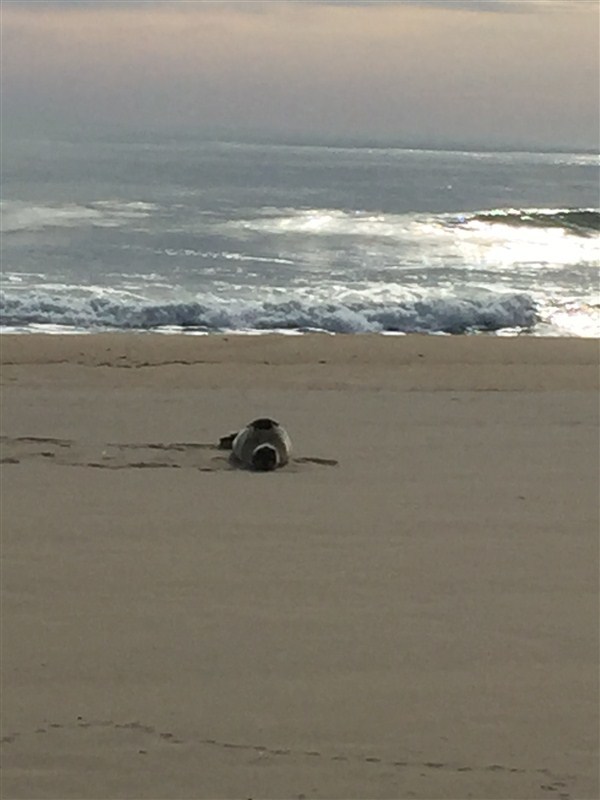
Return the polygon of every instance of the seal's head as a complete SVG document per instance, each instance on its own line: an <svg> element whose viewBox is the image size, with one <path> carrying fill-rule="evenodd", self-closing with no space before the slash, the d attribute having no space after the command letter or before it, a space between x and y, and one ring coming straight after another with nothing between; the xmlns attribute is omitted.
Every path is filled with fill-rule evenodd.
<svg viewBox="0 0 600 800"><path fill-rule="evenodd" d="M258 471L268 471L276 469L279 464L279 455L277 450L272 444L264 444L260 445L253 451L251 459L251 467Z"/></svg>
<svg viewBox="0 0 600 800"><path fill-rule="evenodd" d="M271 430L278 427L278 423L270 418L259 418L250 423L248 427L252 428L256 430Z"/></svg>

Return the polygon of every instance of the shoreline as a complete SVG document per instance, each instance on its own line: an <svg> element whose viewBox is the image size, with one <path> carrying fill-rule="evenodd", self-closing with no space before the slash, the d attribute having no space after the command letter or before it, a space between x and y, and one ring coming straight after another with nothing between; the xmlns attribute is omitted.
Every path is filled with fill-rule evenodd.
<svg viewBox="0 0 600 800"><path fill-rule="evenodd" d="M184 384L246 386L275 379L283 380L288 388L301 388L309 383L312 388L368 387L373 386L409 391L420 389L490 391L597 389L599 382L600 340L574 338L442 336L414 335L395 337L373 334L307 334L300 336L269 334L259 336L217 335L194 337L183 335L102 333L79 335L36 335L0 337L0 360L4 371L37 367L67 370L72 378L79 367L93 367L135 371L145 381L159 386L167 369L170 379Z"/></svg>

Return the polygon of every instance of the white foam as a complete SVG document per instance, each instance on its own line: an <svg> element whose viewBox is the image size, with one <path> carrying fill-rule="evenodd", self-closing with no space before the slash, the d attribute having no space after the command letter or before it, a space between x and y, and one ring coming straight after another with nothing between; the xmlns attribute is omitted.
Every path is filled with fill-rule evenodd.
<svg viewBox="0 0 600 800"><path fill-rule="evenodd" d="M74 203L55 205L30 204L18 201L4 201L0 202L1 228L3 233L12 233L22 231L36 231L46 228L68 228L85 226L108 227L120 227L128 225L133 221L147 217L156 209L155 205L139 201L129 202L111 200L91 203L87 205L79 205Z"/></svg>
<svg viewBox="0 0 600 800"><path fill-rule="evenodd" d="M336 209L318 208L300 210L296 209L274 209L264 208L260 217L225 223L225 227L231 231L268 233L273 234L300 234L316 236L349 236L395 238L401 238L417 231L422 221L413 215L381 214L370 214L366 212L348 212Z"/></svg>
<svg viewBox="0 0 600 800"><path fill-rule="evenodd" d="M295 245L303 249L323 246L314 242L326 237L351 237L360 248L368 247L367 254L376 256L383 248L395 247L408 267L456 264L503 272L515 265L540 265L546 268L559 269L571 264L582 264L597 268L600 254L597 237L592 229L574 227L579 216L597 220L598 212L592 209L500 209L460 215L452 214L376 214L327 208L297 209L263 208L257 217L224 223L228 232L243 236L258 234L299 238Z"/></svg>

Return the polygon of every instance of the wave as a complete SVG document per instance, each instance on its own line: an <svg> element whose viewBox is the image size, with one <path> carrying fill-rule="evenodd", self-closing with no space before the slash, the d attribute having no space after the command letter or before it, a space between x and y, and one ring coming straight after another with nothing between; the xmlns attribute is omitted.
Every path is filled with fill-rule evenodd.
<svg viewBox="0 0 600 800"><path fill-rule="evenodd" d="M406 232L413 223L413 215L373 214L358 211L350 212L332 208L290 209L268 208L262 208L260 216L248 219L225 223L226 228L243 232L275 234L301 234L313 236L352 236L395 237Z"/></svg>
<svg viewBox="0 0 600 800"><path fill-rule="evenodd" d="M339 333L382 332L423 333L459 333L533 327L537 320L535 303L529 295L521 293L502 293L480 290L451 295L440 292L412 292L402 301L371 302L361 301L333 302L314 302L304 299L250 301L244 300L227 301L209 295L197 301L154 303L132 297L108 297L98 294L87 297L66 296L37 290L23 293L0 293L0 320L5 329L26 330L38 325L59 326L84 330L152 330L166 327L213 332L223 331L316 330Z"/></svg>
<svg viewBox="0 0 600 800"><path fill-rule="evenodd" d="M1 201L0 206L2 232L6 234L24 231L37 231L45 228L90 226L103 227L122 227L149 216L156 208L154 204L138 201L128 202L116 200L106 200L83 205L73 203L57 205L33 205L18 201Z"/></svg>
<svg viewBox="0 0 600 800"><path fill-rule="evenodd" d="M230 233L323 236L366 237L381 239L421 239L437 231L451 233L458 227L466 229L483 225L498 225L544 229L561 229L568 233L583 236L597 234L600 230L600 210L591 208L552 209L504 208L458 213L390 213L355 210L351 211L335 208L286 208L265 206L254 217L215 223L216 231L220 228ZM157 205L143 201L128 201L113 199L80 204L74 203L45 205L6 200L0 201L1 227L4 234L26 231L34 232L49 228L97 227L110 228L128 227L144 221L159 209ZM182 251L187 255L200 254L193 248ZM181 254L179 249L166 250L168 255Z"/></svg>
<svg viewBox="0 0 600 800"><path fill-rule="evenodd" d="M446 233L454 236L457 228L478 230L482 224L543 229L561 229L567 233L583 236L590 236L600 231L600 210L588 208L562 209L501 209L481 210L473 212L429 214L425 213L375 213L364 211L348 211L332 208L281 208L263 207L257 216L224 223L225 230L244 235L251 234L301 235L315 237L340 236L385 239L420 240L433 234Z"/></svg>
<svg viewBox="0 0 600 800"><path fill-rule="evenodd" d="M511 226L520 226L540 228L559 228L571 233L582 235L592 235L600 232L600 210L579 208L581 209L502 209L476 213L467 217L466 219L489 224L498 223Z"/></svg>

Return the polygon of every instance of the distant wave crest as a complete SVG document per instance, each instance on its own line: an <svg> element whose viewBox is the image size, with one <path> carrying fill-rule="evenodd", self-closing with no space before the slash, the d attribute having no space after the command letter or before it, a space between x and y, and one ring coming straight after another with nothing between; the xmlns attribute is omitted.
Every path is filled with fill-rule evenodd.
<svg viewBox="0 0 600 800"><path fill-rule="evenodd" d="M600 231L600 211L595 209L504 209L496 211L479 212L467 218L476 221L486 223L499 223L511 226L520 226L542 228L561 228L568 232L583 235L591 235Z"/></svg>
<svg viewBox="0 0 600 800"><path fill-rule="evenodd" d="M552 209L512 208L493 209L459 213L375 213L364 211L348 211L332 208L289 209L263 207L259 214L251 218L231 221L224 224L229 233L233 232L243 236L258 234L285 236L293 235L316 237L328 237L337 236L406 241L411 239L421 241L433 231L444 232L454 236L457 228L479 231L482 225L500 225L541 230L560 230L573 235L586 237L600 232L600 210L591 208Z"/></svg>
<svg viewBox="0 0 600 800"><path fill-rule="evenodd" d="M26 330L38 325L66 327L81 330L149 330L171 327L215 332L219 331L320 330L334 333L387 332L460 333L472 331L491 331L508 328L530 328L537 320L535 304L529 295L521 293L498 293L480 290L454 295L430 292L413 293L404 300L379 303L357 302L314 302L292 298L286 301L227 301L211 296L192 302L153 303L132 298L116 298L99 295L87 297L70 297L41 291L0 293L0 318L5 329Z"/></svg>
<svg viewBox="0 0 600 800"><path fill-rule="evenodd" d="M116 200L99 201L85 205L80 205L73 203L54 205L32 205L24 202L3 200L0 204L1 228L4 234L41 230L45 228L71 228L83 226L110 228L123 227L144 219L157 207L153 204L140 201L129 202Z"/></svg>

